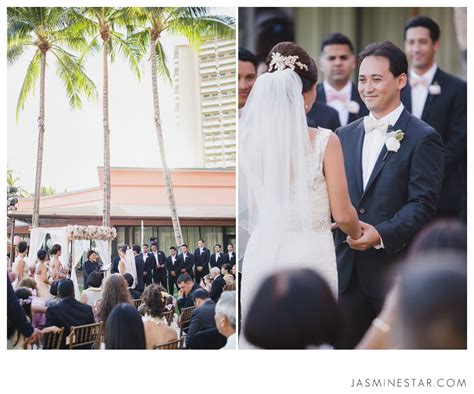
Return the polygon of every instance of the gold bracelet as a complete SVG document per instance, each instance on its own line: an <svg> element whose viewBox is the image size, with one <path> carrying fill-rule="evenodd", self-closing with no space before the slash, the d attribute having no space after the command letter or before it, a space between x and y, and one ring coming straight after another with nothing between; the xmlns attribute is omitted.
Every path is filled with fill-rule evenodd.
<svg viewBox="0 0 474 394"><path fill-rule="evenodd" d="M391 326L382 319L378 317L372 321L372 325L376 328L383 332L383 333L387 333L391 330Z"/></svg>

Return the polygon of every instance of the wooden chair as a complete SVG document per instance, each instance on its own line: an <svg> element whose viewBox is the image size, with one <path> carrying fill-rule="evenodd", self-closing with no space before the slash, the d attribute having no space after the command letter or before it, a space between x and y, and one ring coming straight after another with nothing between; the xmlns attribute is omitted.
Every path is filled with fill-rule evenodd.
<svg viewBox="0 0 474 394"><path fill-rule="evenodd" d="M157 345L153 346L154 351L155 350L179 350L183 349L184 343L184 336L183 336L178 339L174 341L161 345Z"/></svg>
<svg viewBox="0 0 474 394"><path fill-rule="evenodd" d="M193 310L197 307L193 306L192 307L184 308L181 311L180 315L178 319L178 326L180 329L180 338L183 334L183 331L189 326L191 319L191 317Z"/></svg>
<svg viewBox="0 0 474 394"><path fill-rule="evenodd" d="M42 349L47 350L56 349L60 349L61 347L61 343L63 336L64 332L64 328L61 328L60 331L56 332L52 332L44 333L41 338Z"/></svg>
<svg viewBox="0 0 474 394"><path fill-rule="evenodd" d="M172 310L165 312L161 315L167 320L168 326L170 326L173 320L174 315L174 311Z"/></svg>
<svg viewBox="0 0 474 394"><path fill-rule="evenodd" d="M142 300L140 299L136 299L132 300L132 304L138 311L139 306L142 304Z"/></svg>
<svg viewBox="0 0 474 394"><path fill-rule="evenodd" d="M71 326L71 332L66 339L69 341L69 349L81 347L88 345L94 345L96 349L100 349L100 343L102 335L103 327L103 322L99 322L101 323L97 323L79 326Z"/></svg>

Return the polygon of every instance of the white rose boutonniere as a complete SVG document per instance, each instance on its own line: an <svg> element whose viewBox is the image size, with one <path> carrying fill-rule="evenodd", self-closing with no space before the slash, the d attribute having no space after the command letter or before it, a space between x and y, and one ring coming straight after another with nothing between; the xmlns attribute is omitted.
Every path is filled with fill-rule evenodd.
<svg viewBox="0 0 474 394"><path fill-rule="evenodd" d="M360 107L360 105L355 101L349 101L346 105L346 107L349 113L354 114L355 114L359 113Z"/></svg>
<svg viewBox="0 0 474 394"><path fill-rule="evenodd" d="M441 87L436 81L435 83L429 86L428 89L430 94L433 95L440 95L441 93Z"/></svg>
<svg viewBox="0 0 474 394"><path fill-rule="evenodd" d="M401 130L397 130L391 132L387 134L387 139L385 144L388 152L394 152L396 153L399 149L401 145L401 141L403 140L404 136L404 132Z"/></svg>

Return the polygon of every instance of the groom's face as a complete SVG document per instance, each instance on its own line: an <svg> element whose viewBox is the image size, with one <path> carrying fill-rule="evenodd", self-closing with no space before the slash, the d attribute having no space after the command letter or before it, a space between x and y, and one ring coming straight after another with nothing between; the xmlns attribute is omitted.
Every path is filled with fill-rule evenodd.
<svg viewBox="0 0 474 394"><path fill-rule="evenodd" d="M396 78L389 69L390 64L387 58L379 56L368 56L362 62L359 70L358 89L360 96L370 111L378 118L385 116L396 108L400 102L400 92L406 83L406 74L402 74Z"/></svg>

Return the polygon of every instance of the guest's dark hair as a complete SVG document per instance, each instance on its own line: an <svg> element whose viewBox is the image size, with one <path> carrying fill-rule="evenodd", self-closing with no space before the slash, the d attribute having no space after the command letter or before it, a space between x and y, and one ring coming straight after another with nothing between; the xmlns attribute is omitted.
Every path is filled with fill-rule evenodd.
<svg viewBox="0 0 474 394"><path fill-rule="evenodd" d="M18 287L27 287L33 290L35 290L37 289L37 285L35 280L29 277L25 277L27 278L24 278L19 282Z"/></svg>
<svg viewBox="0 0 474 394"><path fill-rule="evenodd" d="M389 62L389 69L393 76L397 77L402 74L408 74L408 62L405 53L399 48L390 41L385 41L380 43L372 43L367 46L359 55L359 59L360 63L367 57L371 56L376 57L382 57L386 58Z"/></svg>
<svg viewBox="0 0 474 394"><path fill-rule="evenodd" d="M337 32L332 32L334 33L329 33L323 40L321 44L320 51L323 52L325 47L329 45L347 45L352 53L354 53L354 48L352 43L349 38L345 35L341 33Z"/></svg>
<svg viewBox="0 0 474 394"><path fill-rule="evenodd" d="M207 300L210 297L208 292L204 289L198 289L193 292L191 297L194 304L197 299L203 300Z"/></svg>
<svg viewBox="0 0 474 394"><path fill-rule="evenodd" d="M430 251L443 250L450 250L463 253L467 253L467 226L460 221L451 219L452 220L441 220L435 221L424 227L420 233L415 238L409 249L409 255L412 256Z"/></svg>
<svg viewBox="0 0 474 394"><path fill-rule="evenodd" d="M184 247L188 248L188 245L184 243L180 246L186 246Z"/></svg>
<svg viewBox="0 0 474 394"><path fill-rule="evenodd" d="M244 333L249 342L261 348L274 349L302 349L313 346L319 346L325 344L334 345L339 338L341 327L341 319L336 300L326 281L315 271L308 269L297 269L280 271L266 278L251 303L244 328Z"/></svg>
<svg viewBox="0 0 474 394"><path fill-rule="evenodd" d="M103 296L100 305L99 316L99 320L106 322L107 319L113 308L117 305L121 303L131 303L130 294L127 288L127 283L122 275L116 273L107 277L104 282L103 292Z"/></svg>
<svg viewBox="0 0 474 394"><path fill-rule="evenodd" d="M411 28L418 27L423 27L428 29L433 43L438 41L440 37L440 30L439 26L435 21L428 17L424 16L415 16L406 22L404 29L404 39L406 39L407 30Z"/></svg>
<svg viewBox="0 0 474 394"><path fill-rule="evenodd" d="M46 250L42 249L39 249L37 253L37 257L40 261L44 261L46 258L47 254Z"/></svg>
<svg viewBox="0 0 474 394"><path fill-rule="evenodd" d="M123 276L126 281L128 285L128 287L131 287L133 284L134 280L133 276L129 273L125 273L124 275L123 273Z"/></svg>
<svg viewBox="0 0 474 394"><path fill-rule="evenodd" d="M96 253L95 251L91 249L91 251L90 249L87 253L87 259L89 259L92 254Z"/></svg>
<svg viewBox="0 0 474 394"><path fill-rule="evenodd" d="M120 303L114 307L109 316L105 325L105 336L106 349L146 349L146 342L143 322L141 317L137 310L133 306L126 303Z"/></svg>
<svg viewBox="0 0 474 394"><path fill-rule="evenodd" d="M219 244L214 245L217 246L220 248L221 248L223 247Z"/></svg>
<svg viewBox="0 0 474 394"><path fill-rule="evenodd" d="M316 64L314 60L303 48L292 42L280 42L273 47L267 56L266 63L268 67L272 59L272 54L277 52L284 56L298 56L298 61L307 66L307 70L296 66L294 70L300 77L303 85L303 93L308 92L318 80L318 73Z"/></svg>
<svg viewBox="0 0 474 394"><path fill-rule="evenodd" d="M28 246L27 242L25 241L20 241L18 244L18 251L19 253L23 253L27 250Z"/></svg>
<svg viewBox="0 0 474 394"><path fill-rule="evenodd" d="M88 287L92 287L99 288L102 284L103 279L103 275L102 273L97 271L92 271L88 276L88 278L87 283Z"/></svg>
<svg viewBox="0 0 474 394"><path fill-rule="evenodd" d="M59 283L61 280L62 279L58 279L53 281L50 287L50 294L54 296L58 296L58 289Z"/></svg>
<svg viewBox="0 0 474 394"><path fill-rule="evenodd" d="M135 244L132 246L132 250L136 253L139 254L141 252L141 248L140 245Z"/></svg>
<svg viewBox="0 0 474 394"><path fill-rule="evenodd" d="M60 250L61 252L61 245L57 244L54 244L50 250L50 254L52 255L56 255Z"/></svg>
<svg viewBox="0 0 474 394"><path fill-rule="evenodd" d="M22 308L26 315L29 319L30 323L32 320L31 305L32 299L32 291L30 288L26 287L20 287L16 289L15 293L19 301Z"/></svg>
<svg viewBox="0 0 474 394"><path fill-rule="evenodd" d="M145 246L148 247L150 246L146 243L144 243L143 246L144 248Z"/></svg>
<svg viewBox="0 0 474 394"><path fill-rule="evenodd" d="M62 279L58 285L58 294L60 298L65 298L74 297L74 284L72 280L70 279Z"/></svg>
<svg viewBox="0 0 474 394"><path fill-rule="evenodd" d="M176 251L177 250L175 246L171 246L169 249L169 250L173 250Z"/></svg>
<svg viewBox="0 0 474 394"><path fill-rule="evenodd" d="M258 64L258 60L256 56L251 52L247 49L239 46L238 51L238 60L241 61L250 62L254 65L255 69L256 70L257 70Z"/></svg>
<svg viewBox="0 0 474 394"><path fill-rule="evenodd" d="M228 263L224 263L226 264L223 264L221 268L225 269L226 271L230 273L232 268L232 265Z"/></svg>
<svg viewBox="0 0 474 394"><path fill-rule="evenodd" d="M146 306L146 309L149 315L153 317L161 317L165 307L165 305L162 293L162 289L159 285L155 284L150 284L152 285L147 286L143 294L142 298Z"/></svg>
<svg viewBox="0 0 474 394"><path fill-rule="evenodd" d="M182 273L177 279L177 284L179 284L183 282L192 282L193 280L189 274L187 273Z"/></svg>

